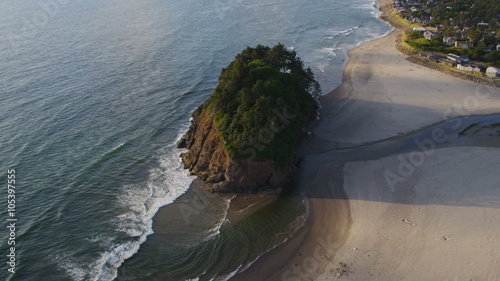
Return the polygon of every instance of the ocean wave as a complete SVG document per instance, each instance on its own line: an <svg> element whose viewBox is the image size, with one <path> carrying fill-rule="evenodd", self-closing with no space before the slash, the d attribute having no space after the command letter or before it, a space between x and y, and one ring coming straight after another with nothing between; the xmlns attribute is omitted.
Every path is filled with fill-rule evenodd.
<svg viewBox="0 0 500 281"><path fill-rule="evenodd" d="M229 223L229 221L227 218L228 215L231 202L236 196L231 196L233 197L228 198L224 201L225 207L224 205L223 211L219 216L220 218L218 222L210 229L205 233L203 234L205 237L203 240L204 242L209 241L213 239L220 234L220 231L224 224Z"/></svg>
<svg viewBox="0 0 500 281"><path fill-rule="evenodd" d="M385 36L394 30L385 23L379 20L374 21L374 18L378 18L380 14L377 0L363 5L363 8L368 8L372 10L370 17L365 19L356 25L348 26L341 28L329 28L325 29L320 38L320 45L314 51L309 62L311 66L318 70L317 78L320 83L324 93L326 94L333 90L340 85L344 68L349 59L347 54L349 50L358 47L371 41Z"/></svg>
<svg viewBox="0 0 500 281"><path fill-rule="evenodd" d="M112 280L117 277L117 270L124 261L135 254L153 231L153 217L161 207L170 204L187 191L194 177L190 176L181 163L178 149L172 149L158 158L160 166L149 171L149 177L147 183L130 185L123 187L122 192L117 199L117 209L123 211L114 218L116 227L114 235L106 236L102 235L89 237L85 239L92 243L97 243L102 246L106 243L108 249L100 253L96 261L90 264L83 265L65 256L56 256L56 262L74 281L85 280ZM125 237L118 239L121 235Z"/></svg>
<svg viewBox="0 0 500 281"><path fill-rule="evenodd" d="M276 236L278 239L277 243L272 247L268 249L262 253L256 258L248 263L242 264L235 270L227 274L220 275L210 281L227 281L231 278L237 274L245 271L264 255L270 252L279 246L287 242L298 230L304 226L310 214L310 208L311 210L310 202L306 196L302 195L302 200L300 204L304 206L304 212L299 216L294 219L283 232L278 233Z"/></svg>
<svg viewBox="0 0 500 281"><path fill-rule="evenodd" d="M86 279L84 279L87 274L87 270L78 265L75 261L70 260L71 258L64 255L59 255L52 259L54 263L58 264L58 267L64 270L69 277L74 281L82 281Z"/></svg>
<svg viewBox="0 0 500 281"><path fill-rule="evenodd" d="M340 36L345 37L346 37L350 35L358 29L359 29L359 26L355 26L342 30L332 30L328 31L328 34L323 36L323 38L331 40L332 39L334 39Z"/></svg>
<svg viewBox="0 0 500 281"><path fill-rule="evenodd" d="M127 234L131 237L140 237L140 239L131 245L123 244L117 247L118 251L114 251L114 254L109 256L108 260L115 259L118 261L110 268L116 278L116 271L123 261L135 254L138 250L140 245L146 241L146 237L153 233L153 217L161 207L172 203L189 189L189 187L194 178L184 169L179 157L179 150L173 149L159 158L160 167L151 170L148 182L144 186L134 185L126 187L119 198L119 203L128 210L117 217L118 230Z"/></svg>
<svg viewBox="0 0 500 281"><path fill-rule="evenodd" d="M113 245L109 250L102 252L96 260L92 263L83 265L72 256L64 255L58 255L53 260L58 266L60 269L64 270L69 277L74 281L96 281L113 280L117 275L117 269L125 259L129 258L136 252L137 252L141 244L146 240L146 236L142 236L135 242L129 242Z"/></svg>
<svg viewBox="0 0 500 281"><path fill-rule="evenodd" d="M229 196L227 197L217 197L217 200L210 203L214 205L218 205L218 207L213 209L205 209L205 216L203 216L203 222L196 223L196 229L191 229L190 233L183 233L183 239L176 241L182 243L183 246L189 248L194 248L200 245L200 244L208 242L218 237L221 233L223 227L230 222L227 217L229 213L231 202L236 196ZM217 212L213 211L217 210Z"/></svg>
<svg viewBox="0 0 500 281"><path fill-rule="evenodd" d="M239 271L242 267L242 265L240 265L237 269L227 274L219 276L215 278L211 279L211 281L227 281L239 272Z"/></svg>

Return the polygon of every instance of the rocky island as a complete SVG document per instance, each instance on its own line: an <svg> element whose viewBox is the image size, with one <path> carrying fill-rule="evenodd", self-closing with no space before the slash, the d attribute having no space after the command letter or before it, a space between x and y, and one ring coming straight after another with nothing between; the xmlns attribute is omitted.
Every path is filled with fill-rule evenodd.
<svg viewBox="0 0 500 281"><path fill-rule="evenodd" d="M317 103L321 90L311 70L304 68L304 64L294 51L289 51L282 43L271 48L260 45L254 48L248 47L234 59L227 68L222 70L217 86L212 94L193 114L190 127L179 143L179 148L188 148L187 152L181 155L184 165L203 182L205 188L212 192L226 192L253 193L270 188L278 188L284 185L289 179L294 167L294 151L306 124L316 116Z"/></svg>

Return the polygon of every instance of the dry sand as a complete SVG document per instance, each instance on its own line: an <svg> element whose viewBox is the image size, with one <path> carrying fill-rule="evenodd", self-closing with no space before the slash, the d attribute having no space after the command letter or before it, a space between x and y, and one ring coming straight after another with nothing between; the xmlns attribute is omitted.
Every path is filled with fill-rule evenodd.
<svg viewBox="0 0 500 281"><path fill-rule="evenodd" d="M500 280L500 178L497 173L500 167L500 149L484 148L457 147L436 150L431 156L426 156L411 175L391 187L384 176L388 170L396 173L402 158L410 155L394 155L382 159L341 164L326 160L316 161L314 157L306 157L301 169L300 186L308 191L313 212L307 225L286 243L263 257L242 274L236 276L231 280L301 280L378 280L489 280ZM371 42L349 52L350 61L346 66L342 85L323 99L322 120L316 124L310 145L315 147L312 151L327 151L335 147L347 147L375 141L414 131L452 117L496 113L500 112L500 89L480 85L452 77L406 61L406 56L395 48L396 37L401 31L397 30L387 36ZM391 1L383 0L381 6L389 5Z"/></svg>
<svg viewBox="0 0 500 281"><path fill-rule="evenodd" d="M335 252L335 257L321 277L314 280L332 280L339 262L343 262L348 265L350 273L341 279L348 280L449 280L455 281L484 280L500 280L500 195L500 184L499 177L495 172L500 166L500 149L469 147L439 149L425 160L413 175L391 189L386 182L380 180L386 171L394 171L401 162L397 155L377 160L348 163L344 170L344 185L350 204L350 215L353 221L346 242ZM402 157L408 158L408 153Z"/></svg>

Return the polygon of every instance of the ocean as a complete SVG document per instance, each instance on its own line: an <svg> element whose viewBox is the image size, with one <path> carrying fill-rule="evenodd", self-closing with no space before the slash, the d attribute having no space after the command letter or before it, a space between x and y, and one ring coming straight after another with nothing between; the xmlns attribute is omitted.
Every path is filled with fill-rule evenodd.
<svg viewBox="0 0 500 281"><path fill-rule="evenodd" d="M371 0L342 1L338 0L247 0L102 0L2 0L0 4L0 179L2 185L2 227L0 231L0 280L227 280L248 267L263 254L285 241L304 224L309 209L307 201L299 196L277 199L252 212L244 209L234 213L249 213L235 218L228 216L234 195L211 195L195 187L188 189L195 178L182 168L176 143L188 128L190 115L214 90L221 70L246 46L283 44L296 52L314 72L325 94L340 84L348 50L387 33L392 27L378 19L378 4ZM15 206L8 206L8 170L15 170ZM9 256L15 247L15 273L9 272ZM16 218L14 233L7 228L9 218ZM161 220L155 217L161 207ZM13 234L14 245L7 238Z"/></svg>

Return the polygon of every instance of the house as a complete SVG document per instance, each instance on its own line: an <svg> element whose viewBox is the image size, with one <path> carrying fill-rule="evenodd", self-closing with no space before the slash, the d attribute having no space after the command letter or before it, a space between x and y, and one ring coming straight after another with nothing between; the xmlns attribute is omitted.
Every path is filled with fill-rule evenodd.
<svg viewBox="0 0 500 281"><path fill-rule="evenodd" d="M476 65L464 64L457 64L456 68L457 68L461 70L475 72L480 72L481 70L481 68L480 67Z"/></svg>
<svg viewBox="0 0 500 281"><path fill-rule="evenodd" d="M443 36L443 42L447 45L449 46L454 45L457 40L457 38L455 37L449 37L445 36L444 38Z"/></svg>
<svg viewBox="0 0 500 281"><path fill-rule="evenodd" d="M426 30L426 28L420 27L415 27L414 26L413 31L420 31L425 32Z"/></svg>
<svg viewBox="0 0 500 281"><path fill-rule="evenodd" d="M441 58L440 56L432 53L419 53L420 57L421 57L431 60L439 61Z"/></svg>
<svg viewBox="0 0 500 281"><path fill-rule="evenodd" d="M486 74L488 77L495 78L500 78L500 69L495 67L488 67L486 70Z"/></svg>
<svg viewBox="0 0 500 281"><path fill-rule="evenodd" d="M436 39L436 34L430 31L425 30L423 34L425 39L430 40L434 39L435 37Z"/></svg>
<svg viewBox="0 0 500 281"><path fill-rule="evenodd" d="M453 54L449 53L451 54L448 54L447 59L455 62L460 63L469 62L469 57L467 56L460 56Z"/></svg>
<svg viewBox="0 0 500 281"><path fill-rule="evenodd" d="M466 71L472 71L472 67L470 65L466 64L457 64L456 67L458 69Z"/></svg>
<svg viewBox="0 0 500 281"><path fill-rule="evenodd" d="M452 67L456 65L455 62L452 61L447 59L442 59L438 62L445 65L450 66Z"/></svg>
<svg viewBox="0 0 500 281"><path fill-rule="evenodd" d="M422 16L422 20L426 25L430 23L433 19L433 17L427 16Z"/></svg>
<svg viewBox="0 0 500 281"><path fill-rule="evenodd" d="M402 5L404 4L399 1L394 1L393 3L393 7L396 8L405 7Z"/></svg>
<svg viewBox="0 0 500 281"><path fill-rule="evenodd" d="M475 65L471 66L473 67L473 70L471 71L476 72L483 72L485 70L483 66Z"/></svg>
<svg viewBox="0 0 500 281"><path fill-rule="evenodd" d="M479 25L477 26L485 27L489 27L489 23L486 23L482 22L477 24Z"/></svg>
<svg viewBox="0 0 500 281"><path fill-rule="evenodd" d="M465 49L469 48L469 43L466 41L456 41L455 44L455 48Z"/></svg>

